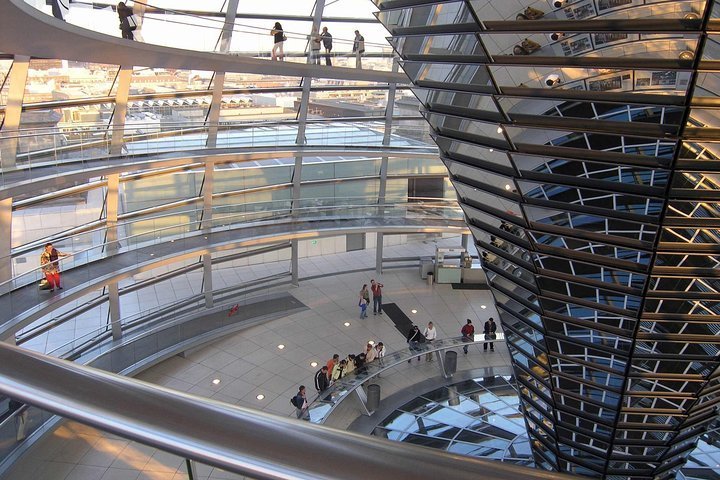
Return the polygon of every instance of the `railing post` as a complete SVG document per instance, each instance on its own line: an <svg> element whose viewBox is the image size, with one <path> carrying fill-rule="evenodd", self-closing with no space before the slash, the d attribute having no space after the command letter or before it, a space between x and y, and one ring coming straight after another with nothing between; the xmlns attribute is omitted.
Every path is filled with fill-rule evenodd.
<svg viewBox="0 0 720 480"><path fill-rule="evenodd" d="M133 70L132 66L121 66L118 75L118 87L115 100L115 107L113 115L113 127L111 139L110 152L111 155L121 155L124 142L124 131L127 112L127 108L130 86Z"/></svg>
<svg viewBox="0 0 720 480"><path fill-rule="evenodd" d="M196 464L193 460L186 458L185 460L186 464L186 468L188 476L188 480L195 480L199 479L197 472Z"/></svg>
<svg viewBox="0 0 720 480"><path fill-rule="evenodd" d="M7 81L9 82L8 96L5 110L5 114L0 133L0 168L7 168L14 167L16 164L19 139L17 137L18 131L20 124L25 88L29 66L30 58L29 56L16 55L9 73Z"/></svg>
<svg viewBox="0 0 720 480"><path fill-rule="evenodd" d="M218 127L220 118L221 104L226 72L216 71L214 75L213 86L212 99L207 118L208 130L208 134L206 144L207 148L215 148L217 144ZM234 22L236 17L239 0L229 0L227 6L224 24L220 36L218 52L224 54L228 54L232 38Z"/></svg>
<svg viewBox="0 0 720 480"><path fill-rule="evenodd" d="M113 340L118 340L122 338L120 301L119 294L119 288L117 282L108 283L108 297L110 322L112 335Z"/></svg>
<svg viewBox="0 0 720 480"><path fill-rule="evenodd" d="M12 198L0 199L0 283L8 281L12 278L12 259L11 255L12 239Z"/></svg>
<svg viewBox="0 0 720 480"><path fill-rule="evenodd" d="M107 176L106 211L106 250L107 254L113 254L117 253L119 247L118 240L118 228L117 224L118 220L119 190L119 174L112 174Z"/></svg>

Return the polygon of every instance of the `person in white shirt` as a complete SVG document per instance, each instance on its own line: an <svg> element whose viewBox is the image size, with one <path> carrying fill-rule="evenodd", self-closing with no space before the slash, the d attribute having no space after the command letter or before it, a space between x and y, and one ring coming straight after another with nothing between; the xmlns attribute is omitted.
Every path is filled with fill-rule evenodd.
<svg viewBox="0 0 720 480"><path fill-rule="evenodd" d="M433 324L433 322L429 322L426 328L423 333L426 339L426 343L428 344L428 348L430 348L432 343L437 337L437 332ZM426 361L433 361L433 354L434 353L430 352L426 354Z"/></svg>
<svg viewBox="0 0 720 480"><path fill-rule="evenodd" d="M386 351L385 351L383 342L379 342L376 346L375 348L376 350L376 354L375 358L378 359L379 364L382 366L384 365L383 359L384 359Z"/></svg>
<svg viewBox="0 0 720 480"><path fill-rule="evenodd" d="M365 359L366 363L369 363L373 361L377 356L377 352L373 346L372 344L368 343L366 347L365 354Z"/></svg>

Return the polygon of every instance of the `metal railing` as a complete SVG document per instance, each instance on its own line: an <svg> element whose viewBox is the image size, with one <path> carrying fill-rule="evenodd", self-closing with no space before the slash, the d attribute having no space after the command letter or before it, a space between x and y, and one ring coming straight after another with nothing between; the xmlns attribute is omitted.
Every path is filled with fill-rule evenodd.
<svg viewBox="0 0 720 480"><path fill-rule="evenodd" d="M371 414L366 405L366 395L363 386L384 372L400 365L407 361L429 354L436 354L438 367L444 377L448 377L455 373L446 371L444 359L440 353L447 350L458 347L465 347L486 342L505 342L505 336L503 332L499 332L491 338L486 338L486 334L477 334L472 341L464 340L459 337L436 340L431 343L420 344L417 348L397 351L368 363L360 370L341 378L326 390L320 393L310 404L307 409L307 414L311 423L323 424L338 406L353 393L357 394L366 414Z"/></svg>
<svg viewBox="0 0 720 480"><path fill-rule="evenodd" d="M0 344L0 392L18 400L105 431L155 447L167 452L260 480L323 479L366 480L369 472L381 472L384 478L413 478L419 480L434 480L451 477L457 480L475 480L480 477L495 480L514 480L518 478L552 480L577 478L556 473L446 453L331 429L172 391L168 389L30 352L5 344Z"/></svg>

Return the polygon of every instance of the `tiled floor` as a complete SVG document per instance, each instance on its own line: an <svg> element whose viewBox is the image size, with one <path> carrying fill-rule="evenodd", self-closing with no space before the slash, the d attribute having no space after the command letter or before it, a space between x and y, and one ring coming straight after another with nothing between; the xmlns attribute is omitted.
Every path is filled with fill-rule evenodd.
<svg viewBox="0 0 720 480"><path fill-rule="evenodd" d="M311 309L306 311L250 328L189 353L184 357L174 357L142 373L138 378L182 391L285 416L294 413L289 401L299 384L306 384L312 392L312 377L317 368L310 365L314 360L321 365L334 353L359 353L368 340L383 341L390 351L406 348L405 339L384 315L371 315L363 320L358 319L357 296L363 283L369 283L371 276L369 272L329 276L305 282L290 292ZM14 480L134 480L138 479L169 480L188 478L183 459L73 422L67 423L45 438L5 477ZM467 318L476 319L476 325L489 316L497 316L490 293L485 290L454 290L448 285L429 286L419 278L417 268L389 270L379 278L385 286L384 301L397 303L421 328L431 319L435 323L440 337L456 336ZM459 369L509 364L509 357L504 346L493 354L461 356ZM437 374L436 367L423 363L412 365L412 373L389 381L399 386ZM242 477L198 464L198 476L202 479L236 479ZM313 267L323 271L322 263L349 262L334 255L313 259ZM374 259L374 251L363 254ZM263 401L257 400L257 394L264 394ZM347 418L338 422L346 425Z"/></svg>

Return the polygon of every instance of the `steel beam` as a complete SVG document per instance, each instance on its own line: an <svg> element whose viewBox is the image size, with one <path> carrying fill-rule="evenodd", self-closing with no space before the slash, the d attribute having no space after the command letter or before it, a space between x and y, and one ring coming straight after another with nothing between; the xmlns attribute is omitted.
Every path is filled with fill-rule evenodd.
<svg viewBox="0 0 720 480"><path fill-rule="evenodd" d="M9 78L5 81L9 81L8 97L5 111L5 115L0 132L0 167L4 169L14 167L16 163L18 144L19 141L17 137L21 119L22 106L29 67L30 57L26 56L16 55L9 73Z"/></svg>

